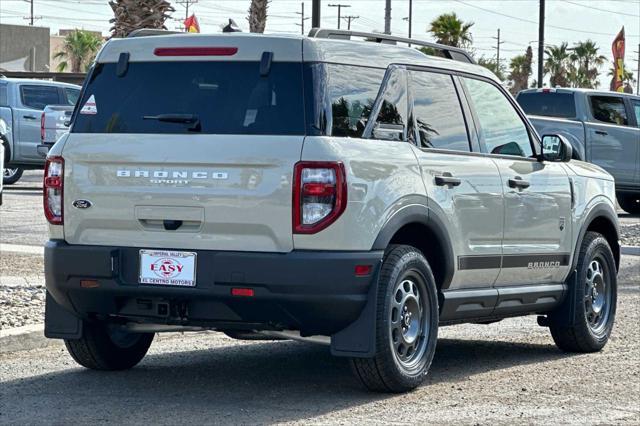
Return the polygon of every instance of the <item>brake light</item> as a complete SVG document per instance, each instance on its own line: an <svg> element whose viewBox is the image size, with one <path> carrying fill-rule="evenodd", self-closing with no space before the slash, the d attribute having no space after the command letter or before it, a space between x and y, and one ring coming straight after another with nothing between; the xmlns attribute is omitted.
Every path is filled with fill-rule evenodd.
<svg viewBox="0 0 640 426"><path fill-rule="evenodd" d="M44 210L45 216L49 223L54 224L63 224L63 201L64 161L62 157L56 156L46 158L43 184Z"/></svg>
<svg viewBox="0 0 640 426"><path fill-rule="evenodd" d="M235 47L167 47L163 48L154 48L154 56L232 56L236 54L239 49Z"/></svg>
<svg viewBox="0 0 640 426"><path fill-rule="evenodd" d="M298 162L294 168L293 197L293 233L310 234L318 232L336 221L346 208L347 200L347 190L345 169L343 164L339 162Z"/></svg>
<svg viewBox="0 0 640 426"><path fill-rule="evenodd" d="M44 142L45 138L45 115L44 111L41 115L41 128L40 130L41 142Z"/></svg>

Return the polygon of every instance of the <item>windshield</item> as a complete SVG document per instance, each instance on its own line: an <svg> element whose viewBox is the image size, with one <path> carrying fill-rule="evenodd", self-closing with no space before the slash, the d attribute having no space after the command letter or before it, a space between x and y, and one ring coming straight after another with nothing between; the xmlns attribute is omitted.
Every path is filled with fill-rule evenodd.
<svg viewBox="0 0 640 426"><path fill-rule="evenodd" d="M517 100L527 115L534 115L555 117L568 118L572 118L576 117L575 103L573 93L543 92L530 92L528 93L522 93L518 95Z"/></svg>
<svg viewBox="0 0 640 426"><path fill-rule="evenodd" d="M260 76L260 62L131 62L126 73L122 78L117 76L115 63L97 64L78 105L72 133L176 133L291 135L305 135L303 88L302 88L302 63L273 63L268 76ZM160 120L147 117L186 115L198 117L199 126L180 120Z"/></svg>

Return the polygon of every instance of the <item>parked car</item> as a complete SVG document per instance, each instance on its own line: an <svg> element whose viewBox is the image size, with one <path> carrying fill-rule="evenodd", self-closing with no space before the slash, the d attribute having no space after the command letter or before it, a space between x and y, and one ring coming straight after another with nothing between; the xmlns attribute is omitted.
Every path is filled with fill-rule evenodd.
<svg viewBox="0 0 640 426"><path fill-rule="evenodd" d="M540 135L551 133L564 135L571 143L574 150L574 158L597 164L615 177L617 198L621 207L629 213L640 213L640 96L615 92L566 88L525 89L517 95L517 100Z"/></svg>
<svg viewBox="0 0 640 426"><path fill-rule="evenodd" d="M561 134L539 138L522 110L489 70L474 64L468 52L452 47L376 34L316 29L308 37L244 34L142 36L109 40L101 51L74 114L71 130L54 145L46 161L44 203L51 238L45 248L46 304L45 335L64 340L70 355L82 366L103 371L131 368L144 358L156 332L213 329L237 338L289 338L328 343L335 356L349 357L359 379L372 391L403 392L422 384L433 358L439 326L463 323L491 323L510 316L536 314L563 351L594 352L605 346L614 323L620 250L613 177L600 167L571 159L572 147ZM429 47L444 57L427 56L414 48L390 45L396 41ZM351 36L380 41L351 41Z"/></svg>
<svg viewBox="0 0 640 426"><path fill-rule="evenodd" d="M44 165L45 158L41 144L41 115L47 105L75 105L80 92L80 86L57 82L26 79L0 78L0 119L4 124L0 126L0 138L5 150L5 164L3 170L3 183L12 184L18 181L25 169L41 169Z"/></svg>
<svg viewBox="0 0 640 426"><path fill-rule="evenodd" d="M4 163L4 145L0 143L0 169L3 169ZM0 180L0 205L2 205L3 201L3 194L4 186L2 180Z"/></svg>
<svg viewBox="0 0 640 426"><path fill-rule="evenodd" d="M68 132L71 118L75 106L67 105L47 105L41 115L41 146L39 147L40 153L43 158L47 156L49 150L53 145L64 133Z"/></svg>

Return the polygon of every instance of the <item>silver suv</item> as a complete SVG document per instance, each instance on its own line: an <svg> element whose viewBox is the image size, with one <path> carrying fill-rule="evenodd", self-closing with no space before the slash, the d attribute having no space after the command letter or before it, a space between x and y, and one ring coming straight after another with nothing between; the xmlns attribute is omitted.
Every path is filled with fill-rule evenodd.
<svg viewBox="0 0 640 426"><path fill-rule="evenodd" d="M571 160L571 147L561 136L545 135L540 140L520 108L490 72L474 64L466 51L409 40L432 49L433 56L393 44L409 41L382 35L316 29L307 37L239 34L199 35L138 33L136 37L110 40L99 54L83 88L69 131L50 151L45 172L45 213L50 225L50 240L44 249L47 295L46 336L64 339L71 356L84 367L113 371L133 367L144 357L156 332L211 329L242 339L292 338L328 343L333 355L349 357L360 380L371 390L398 392L410 390L423 382L433 358L439 326L461 323L490 323L512 316L539 314L539 323L550 328L555 343L565 351L592 352L603 348L612 330L616 306L616 277L620 254L613 178L598 166Z"/></svg>

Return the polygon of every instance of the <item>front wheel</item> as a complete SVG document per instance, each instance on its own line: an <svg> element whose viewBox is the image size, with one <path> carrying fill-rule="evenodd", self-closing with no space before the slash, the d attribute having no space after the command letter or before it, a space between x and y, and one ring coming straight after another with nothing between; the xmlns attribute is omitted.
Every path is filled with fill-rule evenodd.
<svg viewBox="0 0 640 426"><path fill-rule="evenodd" d="M154 333L130 333L114 325L97 322L89 322L85 321L83 325L83 333L81 338L76 340L65 340L66 348L74 360L79 364L89 369L110 371L117 370L123 370L131 368L138 364L146 354L154 337Z"/></svg>
<svg viewBox="0 0 640 426"><path fill-rule="evenodd" d="M3 168L3 184L7 185L11 185L16 183L22 177L24 170L21 168Z"/></svg>
<svg viewBox="0 0 640 426"><path fill-rule="evenodd" d="M569 291L568 298L558 311L549 315L549 326L554 341L559 348L568 352L595 352L601 350L607 342L613 327L616 309L617 297L617 272L614 257L608 242L601 234L594 232L587 232L580 248L576 273L576 279ZM573 316L568 323L564 317L562 310L567 310L570 303L574 303Z"/></svg>
<svg viewBox="0 0 640 426"><path fill-rule="evenodd" d="M414 389L422 383L432 362L436 346L438 326L438 306L436 285L430 266L420 251L410 246L397 245L388 247L379 276L376 322L376 355L372 358L352 358L351 363L356 375L369 390L384 392L404 392Z"/></svg>

